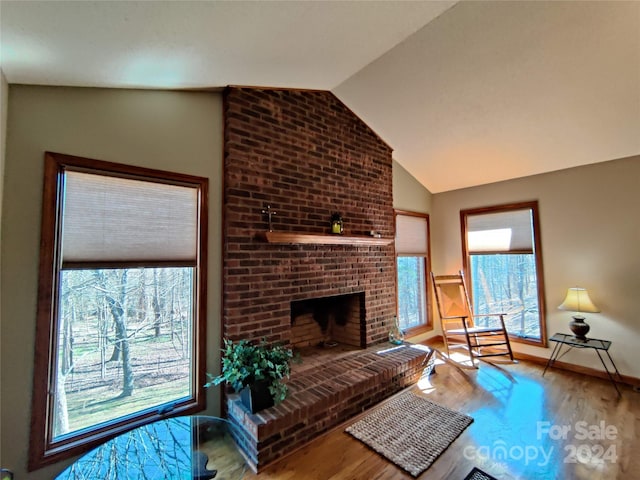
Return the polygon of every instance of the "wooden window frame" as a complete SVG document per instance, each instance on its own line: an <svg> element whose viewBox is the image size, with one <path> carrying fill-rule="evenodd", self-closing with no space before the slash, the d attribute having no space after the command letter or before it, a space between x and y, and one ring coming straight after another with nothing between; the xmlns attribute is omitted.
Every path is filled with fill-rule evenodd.
<svg viewBox="0 0 640 480"><path fill-rule="evenodd" d="M195 413L206 409L206 399L204 390L206 362L207 247L208 227L208 179L194 176L50 152L45 152L44 179L39 272L38 298L32 402L30 445L28 467L29 471L76 456L130 429L168 417ZM198 189L198 239L197 258L194 275L194 306L192 393L190 398L175 404L169 412L162 410L162 406L125 417L89 431L85 430L57 441L52 442L52 396L49 391L54 375L57 333L58 305L58 292L61 267L61 252L59 246L62 230L60 219L63 196L63 179L65 170L70 170L193 187ZM118 265L111 261L109 267L129 268L137 266L148 266L148 262L124 262ZM172 261L167 263L159 266L171 266Z"/></svg>
<svg viewBox="0 0 640 480"><path fill-rule="evenodd" d="M540 340L524 338L513 335L509 335L510 340L514 342L545 347L547 346L546 316L544 279L542 253L540 234L539 211L537 201L527 201L521 202L461 210L460 215L462 254L464 269L465 272L470 272L470 255L468 249L467 226L467 216L506 212L517 210L530 209L532 213L532 223L534 253L536 269L537 293L539 312ZM470 290L469 295L473 296L473 288L469 279ZM512 253L519 253L515 251Z"/></svg>
<svg viewBox="0 0 640 480"><path fill-rule="evenodd" d="M434 327L432 315L431 288L429 277L431 262L431 258L430 223L429 214L418 212L396 209L394 209L394 228L395 228L397 217L400 215L425 218L427 229L427 255L423 257L425 277L425 319L426 323L403 331L408 336L413 336L432 331ZM396 295L396 313L398 319L399 317L399 292L397 263L398 255L394 244Z"/></svg>

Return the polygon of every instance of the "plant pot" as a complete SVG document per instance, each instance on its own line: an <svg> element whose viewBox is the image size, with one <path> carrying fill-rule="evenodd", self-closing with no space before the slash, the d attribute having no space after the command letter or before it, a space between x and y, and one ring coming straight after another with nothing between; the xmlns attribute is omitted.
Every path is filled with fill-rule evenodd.
<svg viewBox="0 0 640 480"><path fill-rule="evenodd" d="M269 382L265 380L260 380L246 387L240 391L240 398L242 403L251 413L255 413L266 408L268 408L274 405L274 401L269 389Z"/></svg>

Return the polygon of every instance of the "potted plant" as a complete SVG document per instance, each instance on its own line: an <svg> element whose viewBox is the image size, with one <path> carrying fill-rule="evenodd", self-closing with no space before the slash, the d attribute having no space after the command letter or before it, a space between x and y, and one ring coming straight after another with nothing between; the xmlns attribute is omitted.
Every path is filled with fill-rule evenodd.
<svg viewBox="0 0 640 480"><path fill-rule="evenodd" d="M208 381L205 385L206 388L226 382L239 394L244 405L253 413L278 403L285 399L287 392L287 386L281 381L290 376L290 362L294 356L292 350L281 344L269 344L264 339L259 343L252 343L246 339L235 342L224 338L224 343L221 374L217 376L207 373Z"/></svg>

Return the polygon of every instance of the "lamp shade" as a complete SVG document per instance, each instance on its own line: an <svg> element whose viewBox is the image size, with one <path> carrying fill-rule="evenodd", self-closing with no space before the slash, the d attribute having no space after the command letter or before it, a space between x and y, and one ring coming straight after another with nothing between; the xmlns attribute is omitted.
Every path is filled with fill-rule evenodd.
<svg viewBox="0 0 640 480"><path fill-rule="evenodd" d="M580 312L585 312L596 313L601 311L593 304L586 289L577 287L573 287L568 289L566 296L562 304L557 307L561 310Z"/></svg>

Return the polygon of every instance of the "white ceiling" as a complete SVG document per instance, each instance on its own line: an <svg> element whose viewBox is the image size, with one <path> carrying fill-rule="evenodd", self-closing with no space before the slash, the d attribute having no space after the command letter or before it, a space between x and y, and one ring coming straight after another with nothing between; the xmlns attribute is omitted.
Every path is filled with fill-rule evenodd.
<svg viewBox="0 0 640 480"><path fill-rule="evenodd" d="M9 83L137 88L210 88L232 84L331 90L395 149L394 157L433 193L591 163L640 154L640 2L346 1L122 1L0 1L0 65Z"/></svg>

